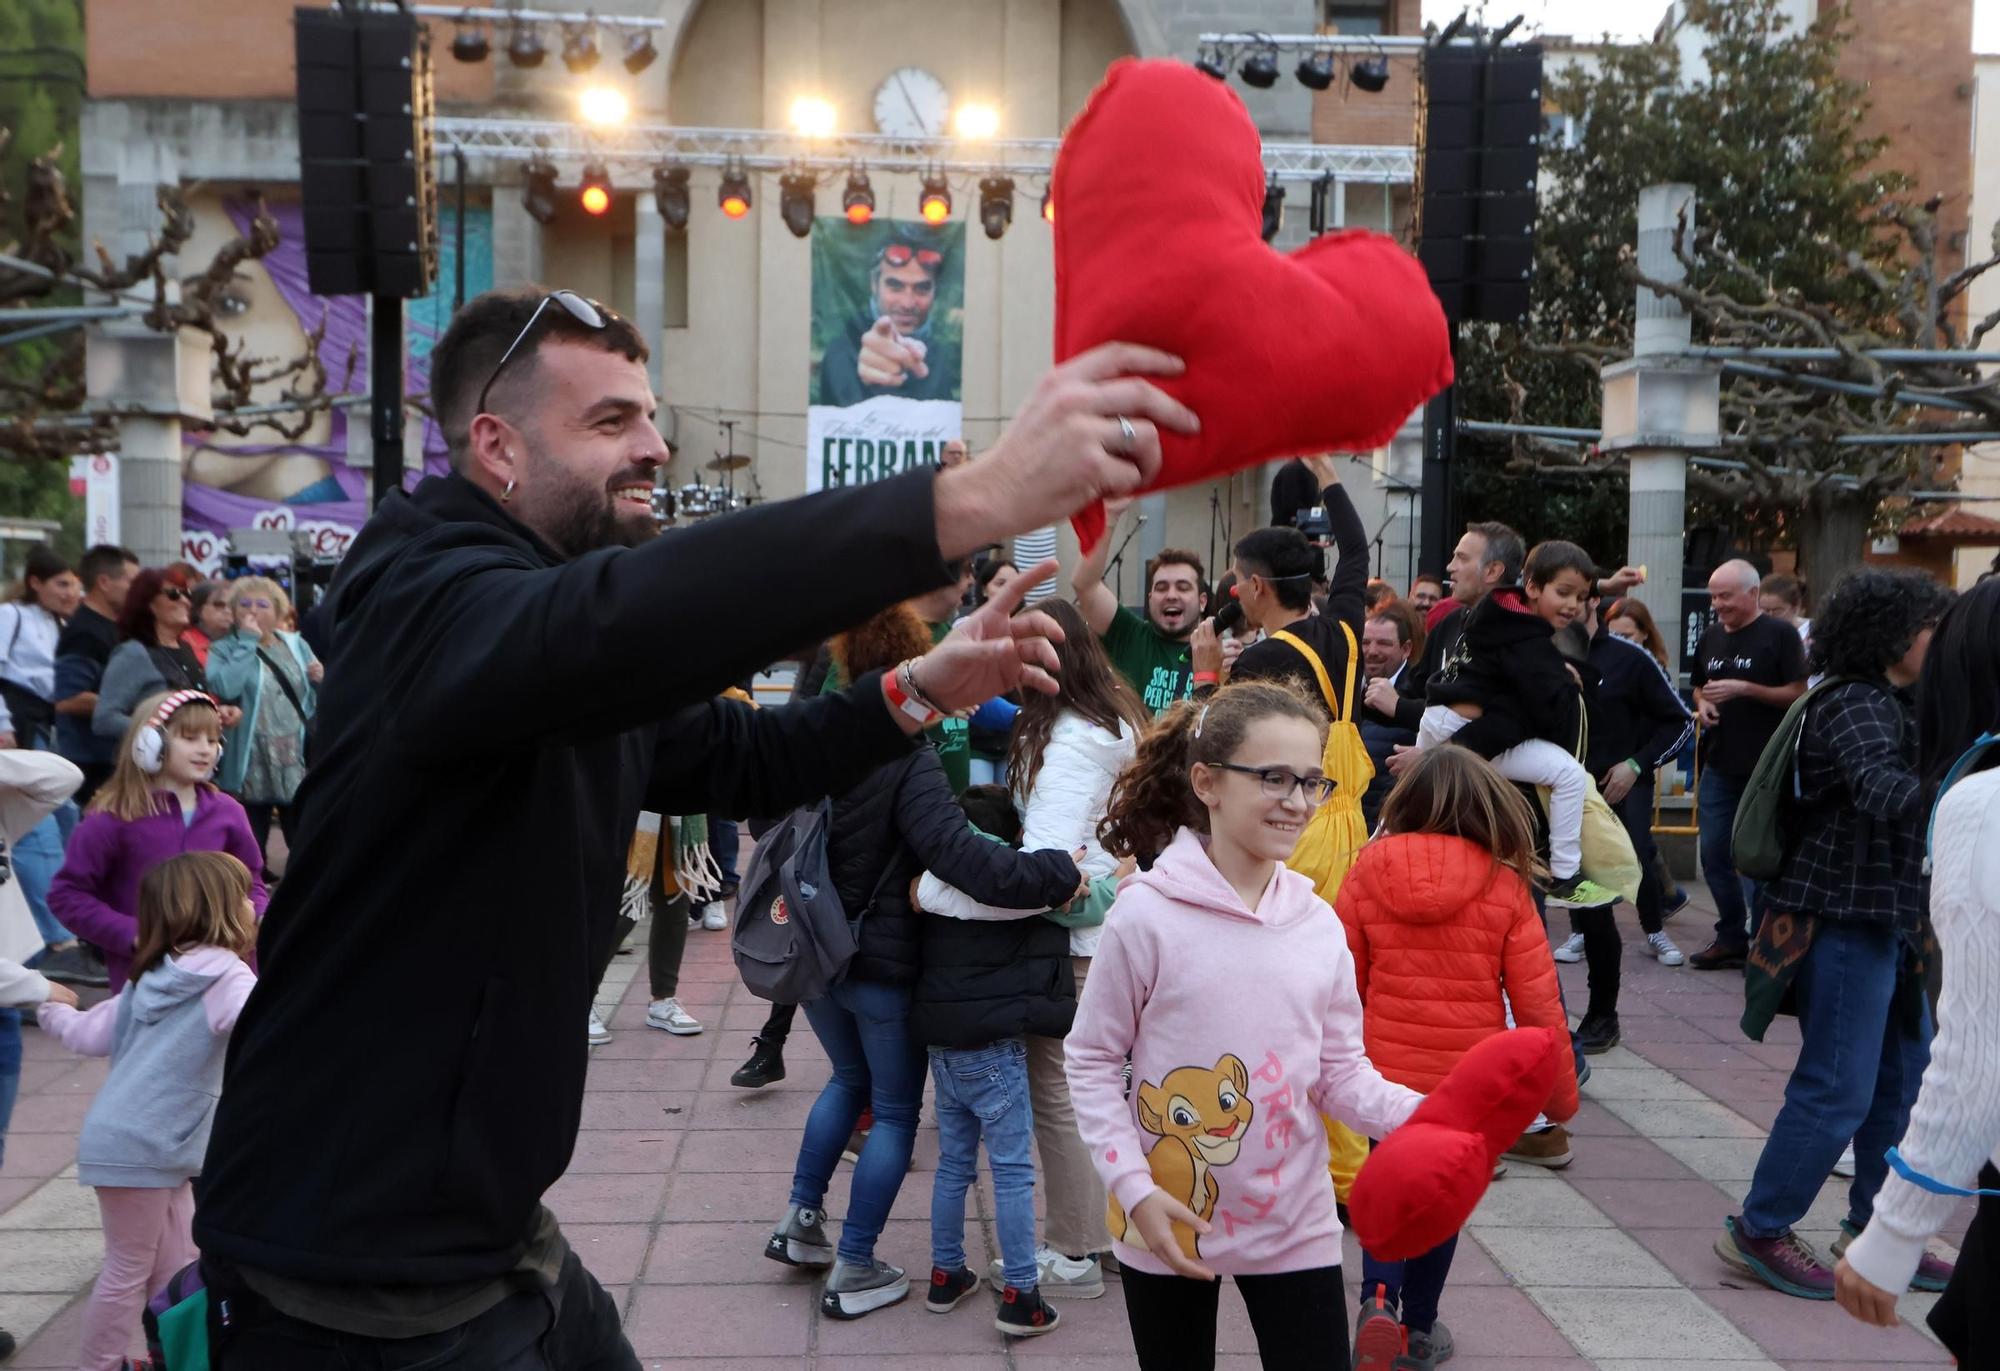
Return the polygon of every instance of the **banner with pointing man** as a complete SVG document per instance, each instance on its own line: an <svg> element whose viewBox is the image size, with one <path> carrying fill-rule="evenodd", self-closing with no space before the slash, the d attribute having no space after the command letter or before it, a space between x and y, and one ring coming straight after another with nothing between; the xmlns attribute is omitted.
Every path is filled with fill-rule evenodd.
<svg viewBox="0 0 2000 1371"><path fill-rule="evenodd" d="M937 465L944 444L961 436L965 226L882 220L858 228L839 217L821 217L812 232L811 375L806 482L808 491L865 483L924 465Z"/></svg>

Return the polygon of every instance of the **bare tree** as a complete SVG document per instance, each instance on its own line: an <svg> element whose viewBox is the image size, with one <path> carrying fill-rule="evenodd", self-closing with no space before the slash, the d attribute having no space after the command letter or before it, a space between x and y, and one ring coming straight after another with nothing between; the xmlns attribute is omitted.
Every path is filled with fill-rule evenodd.
<svg viewBox="0 0 2000 1371"><path fill-rule="evenodd" d="M9 309L57 303L83 288L145 307L137 316L145 326L164 333L186 328L201 330L213 339L213 428L242 436L267 428L286 440L300 439L332 404L327 367L319 354L327 323L323 312L300 355L284 360L249 355L242 339L232 340L218 322L223 296L239 278L240 267L268 255L279 243L279 228L256 189L245 192L253 210L247 229L224 245L201 271L173 283L167 267L192 238L195 220L179 187L163 187L158 194L159 224L144 250L117 262L103 244L94 244L95 269L77 263L64 245L76 216L57 162L59 149L32 160L21 210L21 237L3 249L18 265L0 263L0 328L6 328ZM73 331L31 377L0 375L0 454L20 461L53 459L116 446L115 415L85 411L83 335ZM253 392L274 382L285 382L279 401L253 402ZM12 206L0 187L0 217ZM358 361L350 348L343 381ZM12 135L0 128L0 147Z"/></svg>
<svg viewBox="0 0 2000 1371"><path fill-rule="evenodd" d="M1841 309L1814 302L1733 256L1714 230L1677 231L1674 251L1689 269L1689 281L1676 283L1648 278L1628 257L1627 274L1634 283L1681 301L1711 346L1832 351L1833 359L1755 358L1726 362L1721 431L1742 471L1691 470L1690 490L1714 500L1790 511L1801 561L1823 585L1858 561L1879 511L1900 514L1905 493L1950 485L1958 449L1928 435L2000 429L2000 374L1965 361L1919 354L1974 350L2000 323L2000 312L1969 322L1966 294L1973 283L2000 264L2000 226L1995 227L1989 255L1945 276L1939 268L1938 198L1919 205L1891 201L1875 211L1872 224L1898 246L1885 260L1849 250L1838 270L1848 278ZM1843 439L1908 434L1909 444L1864 445ZM1906 354L1892 361L1869 355L1880 350Z"/></svg>

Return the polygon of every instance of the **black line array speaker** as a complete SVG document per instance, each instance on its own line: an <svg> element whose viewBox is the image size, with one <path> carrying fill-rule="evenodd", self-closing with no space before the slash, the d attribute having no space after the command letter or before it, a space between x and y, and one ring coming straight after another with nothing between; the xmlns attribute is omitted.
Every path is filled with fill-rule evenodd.
<svg viewBox="0 0 2000 1371"><path fill-rule="evenodd" d="M438 244L436 192L431 140L434 92L427 28L408 11L339 7L295 9L301 184L309 285L319 295L369 294L413 298L427 294L436 276Z"/></svg>
<svg viewBox="0 0 2000 1371"><path fill-rule="evenodd" d="M1515 322L1527 314L1533 269L1536 189L1543 124L1541 100L1543 52L1538 43L1493 48L1477 43L1440 45L1426 50L1421 67L1420 145L1418 151L1418 253L1450 321Z"/></svg>

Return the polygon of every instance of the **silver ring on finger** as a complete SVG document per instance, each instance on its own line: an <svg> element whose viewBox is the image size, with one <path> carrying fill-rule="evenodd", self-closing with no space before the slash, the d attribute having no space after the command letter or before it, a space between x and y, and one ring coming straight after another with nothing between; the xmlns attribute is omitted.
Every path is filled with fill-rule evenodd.
<svg viewBox="0 0 2000 1371"><path fill-rule="evenodd" d="M1130 419L1122 415L1114 416L1118 426L1123 446L1121 452L1128 455L1136 449L1137 433Z"/></svg>

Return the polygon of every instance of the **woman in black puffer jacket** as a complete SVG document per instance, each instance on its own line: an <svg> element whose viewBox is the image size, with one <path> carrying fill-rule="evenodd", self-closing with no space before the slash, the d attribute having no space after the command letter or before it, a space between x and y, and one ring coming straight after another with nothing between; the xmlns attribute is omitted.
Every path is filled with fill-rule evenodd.
<svg viewBox="0 0 2000 1371"><path fill-rule="evenodd" d="M934 751L922 747L833 799L828 830L828 867L844 909L859 919L858 950L841 982L804 1012L832 1062L832 1076L807 1120L793 1180L789 1208L767 1243L766 1255L793 1266L833 1267L820 1303L825 1314L852 1319L906 1297L909 1283L902 1270L878 1260L873 1251L910 1162L927 1067L927 1044L910 1033L911 992L921 965L920 914L910 906L910 885L926 869L985 903L1018 908L1049 908L1074 897L1082 880L1069 854L1053 851L1023 853L985 840L970 828ZM931 634L914 612L899 606L834 640L833 657L846 680L921 655L931 647ZM857 1161L837 1256L824 1230L822 1203L832 1173L864 1107L872 1107L874 1122Z"/></svg>

